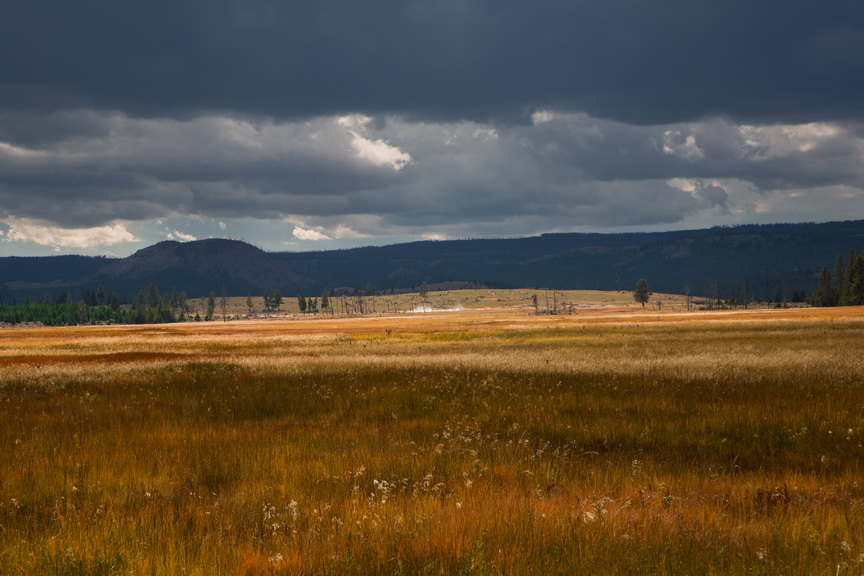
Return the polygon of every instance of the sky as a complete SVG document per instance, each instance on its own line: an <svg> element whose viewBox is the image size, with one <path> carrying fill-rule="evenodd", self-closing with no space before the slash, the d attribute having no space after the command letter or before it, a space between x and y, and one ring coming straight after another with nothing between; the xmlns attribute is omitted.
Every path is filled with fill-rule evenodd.
<svg viewBox="0 0 864 576"><path fill-rule="evenodd" d="M616 232L706 228L719 225L864 219L864 2L857 0L468 0L151 0L137 3L113 0L4 0L0 28L0 255L102 254L121 257L160 241L219 237L243 240L269 251L307 251L422 240L530 236L550 232Z"/></svg>

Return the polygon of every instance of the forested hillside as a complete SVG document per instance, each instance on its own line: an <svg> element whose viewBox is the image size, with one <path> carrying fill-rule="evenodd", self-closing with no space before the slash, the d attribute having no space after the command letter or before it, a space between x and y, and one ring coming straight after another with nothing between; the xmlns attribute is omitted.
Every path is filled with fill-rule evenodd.
<svg viewBox="0 0 864 576"><path fill-rule="evenodd" d="M822 224L784 224L656 233L600 234L549 234L533 238L444 241L432 241L338 251L273 254L275 258L289 265L299 274L314 279L319 286L364 286L370 281L378 290L441 283L457 280L502 287L540 287L572 289L630 290L639 278L647 278L656 291L710 295L725 297L744 292L763 298L773 298L780 292L787 298L795 291L811 293L816 288L819 270L826 261L832 261L837 252L864 246L864 221Z"/></svg>
<svg viewBox="0 0 864 576"><path fill-rule="evenodd" d="M647 278L653 290L724 298L789 299L795 292L811 296L816 290L821 269L838 255L864 247L864 221L826 223L754 225L656 233L592 234L548 234L531 238L431 241L331 251L268 253L240 241L213 239L185 243L162 242L122 259L61 256L44 258L0 257L0 298L33 296L37 302L61 292L93 291L100 284L126 301L151 282L163 290L185 291L191 298L206 296L209 292L259 296L274 288L287 295L319 295L326 291L346 290L405 291L428 285L459 282L492 287L631 290L638 279Z"/></svg>

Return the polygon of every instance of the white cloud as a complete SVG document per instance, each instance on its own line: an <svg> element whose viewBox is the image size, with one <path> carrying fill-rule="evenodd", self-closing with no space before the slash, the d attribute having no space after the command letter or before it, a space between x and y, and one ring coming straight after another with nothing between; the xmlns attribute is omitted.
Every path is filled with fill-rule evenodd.
<svg viewBox="0 0 864 576"><path fill-rule="evenodd" d="M26 218L11 218L5 221L9 227L8 241L19 242L28 242L55 248L65 248L86 249L113 245L128 242L137 242L141 240L127 230L124 224L120 223L105 226L86 228L64 228L51 225L38 220Z"/></svg>
<svg viewBox="0 0 864 576"><path fill-rule="evenodd" d="M722 214L729 214L732 206L729 193L727 189L741 188L740 184L736 185L735 180L722 180L716 179L704 180L700 179L675 178L665 181L669 186L688 193L701 202L705 208L714 209L718 210Z"/></svg>
<svg viewBox="0 0 864 576"><path fill-rule="evenodd" d="M412 157L398 148L381 139L371 140L360 133L372 121L370 117L358 114L339 117L336 121L338 125L349 128L349 133L352 137L351 147L359 157L377 166L389 166L397 172L412 162Z"/></svg>
<svg viewBox="0 0 864 576"><path fill-rule="evenodd" d="M193 235L174 230L174 231L167 233L167 240L174 240L182 242L194 241L198 239Z"/></svg>
<svg viewBox="0 0 864 576"><path fill-rule="evenodd" d="M293 236L301 240L317 241L324 240L330 240L330 237L314 229L305 229L296 225L292 232Z"/></svg>
<svg viewBox="0 0 864 576"><path fill-rule="evenodd" d="M359 157L366 160L375 165L380 166L389 166L395 171L399 171L412 162L412 157L398 148L389 144L382 139L372 140L366 138L356 132L351 131L353 138L351 145Z"/></svg>
<svg viewBox="0 0 864 576"><path fill-rule="evenodd" d="M698 186L698 182L696 179L680 178L673 178L666 181L668 185L678 189L684 191L691 193L696 191Z"/></svg>
<svg viewBox="0 0 864 576"><path fill-rule="evenodd" d="M687 160L692 160L703 159L705 155L704 151L697 145L695 137L691 134L684 134L681 130L673 129L664 131L662 138L662 150L665 154L677 156Z"/></svg>
<svg viewBox="0 0 864 576"><path fill-rule="evenodd" d="M370 117L360 114L351 114L349 115L341 116L336 119L337 124L354 130L363 128L372 120Z"/></svg>
<svg viewBox="0 0 864 576"><path fill-rule="evenodd" d="M742 155L755 160L767 160L799 153L807 153L832 140L842 135L844 130L834 125L827 123L811 123L800 125L787 125L761 126L743 125L739 127L739 132L743 140L742 147Z"/></svg>
<svg viewBox="0 0 864 576"><path fill-rule="evenodd" d="M631 125L572 111L539 109L530 115L530 123L495 124L478 121L422 121L397 116L333 115L286 121L264 118L249 120L208 115L180 120L130 117L121 113L71 112L30 120L42 122L41 133L57 132L44 139L11 139L0 145L0 219L18 215L16 230L5 232L0 250L20 250L22 238L42 238L43 245L109 244L112 233L82 234L81 230L114 230L113 237L130 228L148 240L205 238L231 228L233 236L276 247L286 238L300 245L329 240L339 246L386 243L429 238L499 237L557 231L709 226L754 221L753 214L784 221L840 219L864 213L864 141L860 127L820 123L797 125L744 125L720 118L675 124ZM128 223L119 231L112 227L118 222ZM0 114L0 133L7 120Z"/></svg>
<svg viewBox="0 0 864 576"><path fill-rule="evenodd" d="M531 119L534 126L538 126L550 122L555 119L555 115L553 112L546 110L540 110L535 112L531 115Z"/></svg>

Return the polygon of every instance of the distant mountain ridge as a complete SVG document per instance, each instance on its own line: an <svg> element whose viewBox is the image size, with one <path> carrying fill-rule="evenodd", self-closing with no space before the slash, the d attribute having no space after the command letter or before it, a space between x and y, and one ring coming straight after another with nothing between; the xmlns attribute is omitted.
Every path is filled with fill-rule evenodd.
<svg viewBox="0 0 864 576"><path fill-rule="evenodd" d="M710 289L724 294L745 292L762 297L773 297L779 291L790 295L793 290L813 292L821 266L832 266L835 256L864 246L864 220L846 222L756 225L654 233L593 234L548 234L529 238L426 241L386 246L314 252L267 252L238 240L212 239L188 242L163 241L122 259L76 256L0 258L0 297L93 289L99 284L128 298L153 281L162 290L185 290L190 297L200 297L211 291L233 295L259 295L276 288L286 295L315 295L342 287L361 289L369 283L377 290L402 290L457 281L500 287L631 290L639 278L646 278L654 291L703 294Z"/></svg>
<svg viewBox="0 0 864 576"><path fill-rule="evenodd" d="M258 248L237 240L219 239L206 239L190 242L164 241L143 249L127 258L114 261L102 267L89 281L107 283L114 281L142 280L147 282L160 280L167 283L196 285L202 281L217 282L220 286L256 289L256 293L279 286L291 286L299 288L312 288L313 282L294 273L290 267L273 259L271 255Z"/></svg>

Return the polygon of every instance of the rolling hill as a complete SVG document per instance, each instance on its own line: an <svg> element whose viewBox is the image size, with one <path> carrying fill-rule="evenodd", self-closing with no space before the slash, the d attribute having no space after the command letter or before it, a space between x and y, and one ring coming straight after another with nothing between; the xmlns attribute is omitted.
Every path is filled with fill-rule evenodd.
<svg viewBox="0 0 864 576"><path fill-rule="evenodd" d="M419 286L458 282L497 287L538 287L568 289L631 290L638 278L646 278L654 291L701 294L711 290L724 297L746 293L762 298L772 298L781 291L787 297L794 291L813 292L821 266L832 265L836 255L864 247L864 221L824 223L754 225L656 233L590 234L547 234L529 238L429 241L332 251L270 253L236 240L212 239L183 243L165 240L122 259L76 256L0 258L0 297L95 289L100 284L128 299L152 281L162 290L185 290L191 298L224 290L231 295L259 294L277 288L285 295L301 294L312 295L340 288L362 288L370 283L376 290L410 290Z"/></svg>

